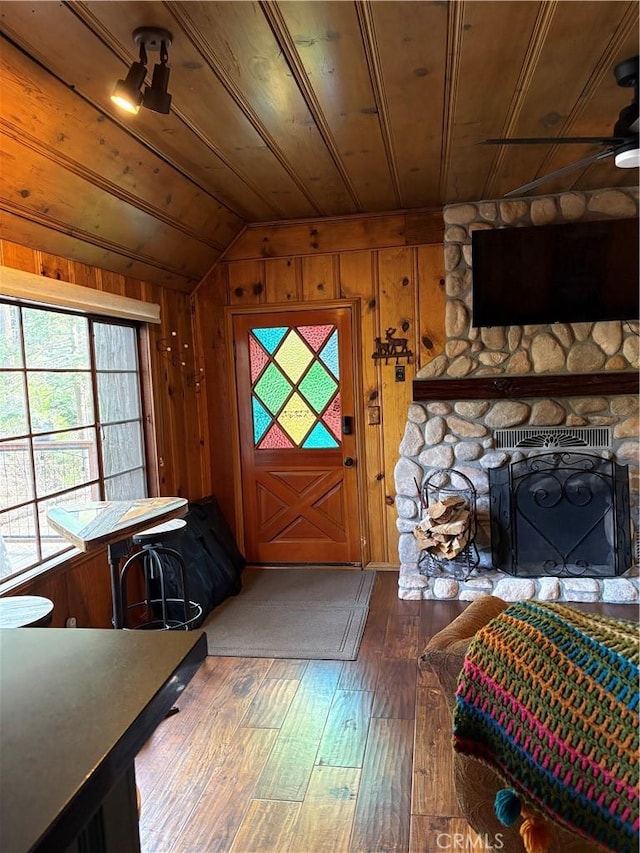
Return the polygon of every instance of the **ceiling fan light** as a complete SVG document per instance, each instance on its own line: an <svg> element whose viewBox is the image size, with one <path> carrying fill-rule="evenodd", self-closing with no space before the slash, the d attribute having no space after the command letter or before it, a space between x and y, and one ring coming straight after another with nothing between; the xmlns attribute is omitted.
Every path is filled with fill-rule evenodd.
<svg viewBox="0 0 640 853"><path fill-rule="evenodd" d="M144 81L146 74L146 68L144 64L140 62L134 62L131 66L126 78L117 81L110 99L117 105L131 114L137 114L142 103L142 96L141 87Z"/></svg>
<svg viewBox="0 0 640 853"><path fill-rule="evenodd" d="M614 161L616 166L620 168L640 168L640 148L636 142L625 146L615 153Z"/></svg>

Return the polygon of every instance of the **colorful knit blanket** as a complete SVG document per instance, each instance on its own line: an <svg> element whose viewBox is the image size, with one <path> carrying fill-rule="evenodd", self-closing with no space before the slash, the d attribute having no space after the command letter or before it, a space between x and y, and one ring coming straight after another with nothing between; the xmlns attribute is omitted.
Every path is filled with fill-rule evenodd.
<svg viewBox="0 0 640 853"><path fill-rule="evenodd" d="M553 603L523 602L511 605L479 631L469 646L458 685L454 718L454 749L491 765L528 807L614 853L637 853L639 845L638 735L639 627L633 622L593 615Z"/></svg>

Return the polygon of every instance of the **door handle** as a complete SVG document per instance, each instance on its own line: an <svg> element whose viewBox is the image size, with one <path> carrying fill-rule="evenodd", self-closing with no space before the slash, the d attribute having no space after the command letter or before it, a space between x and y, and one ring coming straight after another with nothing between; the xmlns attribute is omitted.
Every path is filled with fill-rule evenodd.
<svg viewBox="0 0 640 853"><path fill-rule="evenodd" d="M351 457L345 457L343 461L344 467L345 467L349 468L354 466L355 464L355 460Z"/></svg>

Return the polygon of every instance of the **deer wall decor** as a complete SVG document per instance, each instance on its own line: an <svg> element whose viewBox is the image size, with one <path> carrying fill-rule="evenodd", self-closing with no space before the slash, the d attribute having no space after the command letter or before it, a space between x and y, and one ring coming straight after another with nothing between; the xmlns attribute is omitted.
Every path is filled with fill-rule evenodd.
<svg viewBox="0 0 640 853"><path fill-rule="evenodd" d="M385 339L383 340L379 337L374 338L376 349L371 357L377 360L384 359L385 364L388 364L389 360L395 358L395 363L398 364L401 358L406 358L408 362L413 354L408 347L408 338L394 338L397 329L392 327L388 327L385 332Z"/></svg>

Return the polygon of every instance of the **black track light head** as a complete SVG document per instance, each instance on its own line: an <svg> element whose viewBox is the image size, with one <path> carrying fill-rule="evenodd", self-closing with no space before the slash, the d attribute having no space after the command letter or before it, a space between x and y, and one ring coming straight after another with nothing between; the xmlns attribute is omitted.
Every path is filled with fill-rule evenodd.
<svg viewBox="0 0 640 853"><path fill-rule="evenodd" d="M170 73L170 70L167 65L168 57L165 41L162 41L160 49L160 64L155 64L153 74L151 87L147 87L144 94L142 103L144 107L162 114L166 114L170 113L171 95L167 92Z"/></svg>
<svg viewBox="0 0 640 853"><path fill-rule="evenodd" d="M112 101L126 111L132 114L137 114L142 103L143 98L141 88L146 75L146 66L140 62L133 62L125 79L118 80L111 96Z"/></svg>
<svg viewBox="0 0 640 853"><path fill-rule="evenodd" d="M118 81L111 96L111 100L123 109L132 114L137 114L141 106L160 113L169 114L172 96L167 92L170 70L168 66L168 49L172 41L172 34L163 28L151 27L139 27L132 34L135 43L139 48L139 61L132 63L126 78ZM154 68L151 87L147 87L143 96L142 89L147 73L147 51L160 51L160 62Z"/></svg>

